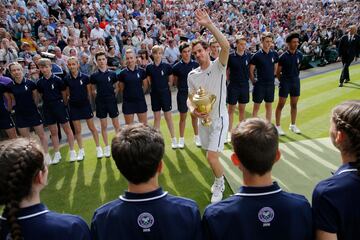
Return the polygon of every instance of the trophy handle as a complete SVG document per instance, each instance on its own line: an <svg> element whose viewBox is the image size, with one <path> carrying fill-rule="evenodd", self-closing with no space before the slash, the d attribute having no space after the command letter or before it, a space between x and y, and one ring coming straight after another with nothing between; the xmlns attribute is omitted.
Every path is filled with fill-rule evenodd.
<svg viewBox="0 0 360 240"><path fill-rule="evenodd" d="M213 105L215 103L216 99L216 95L212 95L210 96L211 100L211 105Z"/></svg>

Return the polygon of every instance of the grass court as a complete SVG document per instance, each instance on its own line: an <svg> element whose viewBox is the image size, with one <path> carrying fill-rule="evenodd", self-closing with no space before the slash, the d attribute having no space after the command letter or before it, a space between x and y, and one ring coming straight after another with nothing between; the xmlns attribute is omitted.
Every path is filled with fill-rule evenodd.
<svg viewBox="0 0 360 240"><path fill-rule="evenodd" d="M280 138L282 155L280 162L273 168L274 180L278 181L284 190L292 191L303 194L310 200L313 187L319 180L330 176L330 172L336 169L340 164L337 151L331 145L328 139L329 119L331 109L340 102L351 99L360 99L360 65L350 66L351 81L342 88L337 87L340 70L333 71L301 80L301 95L299 100L297 125L302 131L302 135L297 135L287 130L290 122L289 104L284 108L282 118L282 126L287 135ZM84 142L86 157L83 162L68 163L65 157L69 155L67 144L61 149L63 160L57 165L50 166L49 179L48 185L41 194L42 201L52 210L62 213L80 214L89 224L94 210L103 204L117 198L126 188L126 181L119 173L112 159L96 160L96 150L92 138L88 138ZM160 185L169 193L193 199L197 202L202 212L209 203L211 195L210 187L213 182L213 176L205 158L205 153L194 145L190 117L188 117L187 127L185 135L186 147L182 150L172 150L170 144L170 137L164 119L162 119L161 129L164 135L166 146L163 168L163 172L160 176ZM224 199L232 194L241 185L240 171L231 165L227 158L231 153L231 145L226 145L222 156L228 181L224 195ZM177 136L178 128L179 114L173 114ZM252 104L248 104L246 111L249 117L252 110ZM260 116L264 117L264 106L262 105ZM276 107L277 100L276 98L272 109ZM109 136L109 140L113 136L113 132Z"/></svg>

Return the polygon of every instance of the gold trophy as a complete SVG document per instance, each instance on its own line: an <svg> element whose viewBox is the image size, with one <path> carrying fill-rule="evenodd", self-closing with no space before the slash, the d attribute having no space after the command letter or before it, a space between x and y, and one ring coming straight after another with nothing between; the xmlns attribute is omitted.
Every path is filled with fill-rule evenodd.
<svg viewBox="0 0 360 240"><path fill-rule="evenodd" d="M204 88L200 87L196 92L195 94L190 94L189 97L190 100L196 108L196 110L200 113L205 114L209 114L212 110L212 108L216 100L216 96L213 94L210 95ZM207 126L207 127L211 125L212 121L210 117L207 117L203 119L202 118L201 122L203 126Z"/></svg>

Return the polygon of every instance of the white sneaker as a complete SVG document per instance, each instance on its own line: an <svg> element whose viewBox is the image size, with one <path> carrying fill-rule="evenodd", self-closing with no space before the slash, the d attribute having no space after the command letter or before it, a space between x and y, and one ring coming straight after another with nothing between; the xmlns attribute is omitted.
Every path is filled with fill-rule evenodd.
<svg viewBox="0 0 360 240"><path fill-rule="evenodd" d="M281 126L275 126L278 134L280 136L284 136L285 134L286 133L282 130Z"/></svg>
<svg viewBox="0 0 360 240"><path fill-rule="evenodd" d="M225 189L224 179L223 178L220 180L216 180L211 188L213 194L212 195L211 199L211 203L215 203L221 201L223 197L223 192Z"/></svg>
<svg viewBox="0 0 360 240"><path fill-rule="evenodd" d="M84 160L85 154L84 150L82 147L80 150L79 148L78 157L77 155L77 160L80 161Z"/></svg>
<svg viewBox="0 0 360 240"><path fill-rule="evenodd" d="M184 140L184 138L179 138L178 147L178 148L183 149L185 145Z"/></svg>
<svg viewBox="0 0 360 240"><path fill-rule="evenodd" d="M50 153L46 153L44 157L44 162L45 160L46 165L50 165L52 162L51 158L49 154Z"/></svg>
<svg viewBox="0 0 360 240"><path fill-rule="evenodd" d="M213 185L211 187L211 193L213 193L216 186L217 185L221 185L223 189L222 191L224 191L225 187L224 182L224 177L220 177L222 178L215 178Z"/></svg>
<svg viewBox="0 0 360 240"><path fill-rule="evenodd" d="M178 148L177 138L176 140L176 138L172 138L172 142L171 145L172 149L174 149Z"/></svg>
<svg viewBox="0 0 360 240"><path fill-rule="evenodd" d="M294 124L295 125L290 124L289 129L290 130L295 133L297 134L301 134L301 130Z"/></svg>
<svg viewBox="0 0 360 240"><path fill-rule="evenodd" d="M73 162L77 160L77 156L75 150L72 150L68 153L70 153L70 158L69 162Z"/></svg>
<svg viewBox="0 0 360 240"><path fill-rule="evenodd" d="M195 135L194 138L195 145L198 147L201 147L201 141L199 136L197 135Z"/></svg>
<svg viewBox="0 0 360 240"><path fill-rule="evenodd" d="M96 147L97 158L99 159L103 157L104 156L103 151L101 147Z"/></svg>
<svg viewBox="0 0 360 240"><path fill-rule="evenodd" d="M104 149L104 155L107 159L108 158L111 156L111 151L110 146L106 146Z"/></svg>
<svg viewBox="0 0 360 240"><path fill-rule="evenodd" d="M61 155L60 152L55 152L53 160L52 159L51 164L58 164L59 163L61 159Z"/></svg>

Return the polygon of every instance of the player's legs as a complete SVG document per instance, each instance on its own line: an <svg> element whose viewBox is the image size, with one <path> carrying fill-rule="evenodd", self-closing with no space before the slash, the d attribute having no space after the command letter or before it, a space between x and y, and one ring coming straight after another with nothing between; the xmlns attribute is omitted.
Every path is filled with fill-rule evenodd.
<svg viewBox="0 0 360 240"><path fill-rule="evenodd" d="M266 119L270 122L271 122L272 114L272 102L265 102L265 103Z"/></svg>
<svg viewBox="0 0 360 240"><path fill-rule="evenodd" d="M281 114L282 110L284 107L286 103L287 98L283 97L278 96L280 97L279 98L278 103L276 108L275 113L276 126L280 126L281 118Z"/></svg>
<svg viewBox="0 0 360 240"><path fill-rule="evenodd" d="M180 138L183 138L184 137L185 127L187 115L186 111L185 113L180 113L179 129L180 134Z"/></svg>
<svg viewBox="0 0 360 240"><path fill-rule="evenodd" d="M235 105L229 104L228 105L228 109L229 121L229 125L228 132L231 132L233 127L234 111L235 113L236 103Z"/></svg>
<svg viewBox="0 0 360 240"><path fill-rule="evenodd" d="M294 125L295 125L296 121L297 113L297 105L299 97L290 97L290 101L291 113L291 124Z"/></svg>
<svg viewBox="0 0 360 240"><path fill-rule="evenodd" d="M108 140L107 125L107 118L102 118L100 119L101 131L102 136L105 146L108 146Z"/></svg>
<svg viewBox="0 0 360 240"><path fill-rule="evenodd" d="M99 135L94 123L93 118L89 118L91 119L86 119L86 121L88 128L91 132L97 148L98 146L99 148Z"/></svg>
<svg viewBox="0 0 360 240"><path fill-rule="evenodd" d="M258 113L261 103L254 103L253 107L252 116L253 117L257 117L258 115Z"/></svg>
<svg viewBox="0 0 360 240"><path fill-rule="evenodd" d="M158 129L159 131L160 127L161 113L160 111L155 111L154 114L154 128Z"/></svg>
<svg viewBox="0 0 360 240"><path fill-rule="evenodd" d="M74 150L74 136L70 126L69 122L68 122L61 124L61 125L67 137L68 143L69 143L69 147L71 151Z"/></svg>
<svg viewBox="0 0 360 240"><path fill-rule="evenodd" d="M114 127L116 133L117 133L121 130L119 122L118 117L113 117L115 118L111 118L113 127Z"/></svg>
<svg viewBox="0 0 360 240"><path fill-rule="evenodd" d="M195 137L196 136L200 135L199 134L198 123L198 118L195 116L191 114L190 116L191 116L192 125Z"/></svg>
<svg viewBox="0 0 360 240"><path fill-rule="evenodd" d="M143 112L145 113L139 113L137 114L138 120L139 122L144 124L147 125L147 112Z"/></svg>
<svg viewBox="0 0 360 240"><path fill-rule="evenodd" d="M78 146L81 150L83 148L82 139L82 133L81 124L80 120L74 120L76 121L72 121L74 128L75 134L75 138L78 144Z"/></svg>
<svg viewBox="0 0 360 240"><path fill-rule="evenodd" d="M243 121L245 118L245 112L246 104L242 104L240 103L238 104L239 116L239 122ZM229 121L230 123L230 118Z"/></svg>
<svg viewBox="0 0 360 240"><path fill-rule="evenodd" d="M5 129L6 134L8 135L9 139L13 139L17 137L16 129L14 128L8 128L10 129Z"/></svg>
<svg viewBox="0 0 360 240"><path fill-rule="evenodd" d="M164 112L164 115L167 125L168 128L172 139L173 138L175 137L174 129L174 125L173 122L172 115L171 111L166 111L168 112Z"/></svg>
<svg viewBox="0 0 360 240"><path fill-rule="evenodd" d="M21 136L25 138L29 138L30 136L30 130L27 126L26 128L18 128L18 130Z"/></svg>
<svg viewBox="0 0 360 240"><path fill-rule="evenodd" d="M34 128L35 132L39 138L45 153L48 153L48 139L45 133L43 125L41 124L42 125L34 126Z"/></svg>
<svg viewBox="0 0 360 240"><path fill-rule="evenodd" d="M220 161L219 160L219 153L217 152L208 150L207 153L207 160L216 178L219 178L223 176L223 167Z"/></svg>
<svg viewBox="0 0 360 240"><path fill-rule="evenodd" d="M59 152L59 146L58 129L57 124L50 124L52 125L48 125L49 131L50 129L51 139L53 146L55 152Z"/></svg>
<svg viewBox="0 0 360 240"><path fill-rule="evenodd" d="M132 124L134 121L134 114L124 114L125 124L128 125Z"/></svg>

